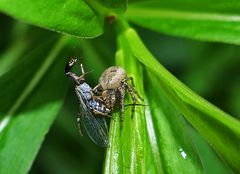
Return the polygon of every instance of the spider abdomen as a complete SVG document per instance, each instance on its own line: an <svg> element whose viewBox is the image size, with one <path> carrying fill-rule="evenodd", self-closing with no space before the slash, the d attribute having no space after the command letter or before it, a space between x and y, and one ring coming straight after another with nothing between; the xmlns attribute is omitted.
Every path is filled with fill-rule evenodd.
<svg viewBox="0 0 240 174"><path fill-rule="evenodd" d="M117 89L121 84L122 80L126 79L127 75L126 76L126 71L122 68L117 66L114 66L110 67L104 71L99 80L99 85L100 83L103 90L110 89Z"/></svg>

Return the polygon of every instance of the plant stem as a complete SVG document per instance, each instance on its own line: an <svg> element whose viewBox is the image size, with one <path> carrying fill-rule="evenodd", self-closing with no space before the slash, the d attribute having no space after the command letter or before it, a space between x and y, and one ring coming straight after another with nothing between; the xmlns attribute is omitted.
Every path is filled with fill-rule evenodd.
<svg viewBox="0 0 240 174"><path fill-rule="evenodd" d="M94 0L84 0L88 5L93 10L99 15L102 17L104 17L108 16L108 15L111 11L107 8L102 5L96 1Z"/></svg>

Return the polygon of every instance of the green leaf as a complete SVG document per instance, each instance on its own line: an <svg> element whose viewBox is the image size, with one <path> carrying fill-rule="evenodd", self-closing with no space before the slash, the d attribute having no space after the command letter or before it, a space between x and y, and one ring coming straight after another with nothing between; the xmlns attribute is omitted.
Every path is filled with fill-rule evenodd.
<svg viewBox="0 0 240 174"><path fill-rule="evenodd" d="M90 38L95 37L103 33L102 27L103 23L99 21L99 20L92 10L87 6L83 0L70 0L66 1L56 0L47 1L41 0L35 1L27 0L19 1L15 0L11 1L11 3L7 0L0 0L0 11L17 19L22 20L30 24L42 27L50 30L68 34L80 37L86 38Z"/></svg>
<svg viewBox="0 0 240 174"><path fill-rule="evenodd" d="M168 100L163 90L159 87L159 83L157 78L154 74L147 70L148 72L147 80L146 92L148 100L148 107L146 107L146 112L148 132L149 136L154 157L155 166L161 167L162 168L156 173L203 173L203 168L199 156L191 138L188 127L185 121L180 114Z"/></svg>
<svg viewBox="0 0 240 174"><path fill-rule="evenodd" d="M186 172L193 173L201 173L202 169L201 163L189 136L183 120L176 112L171 110L171 105L165 102L163 97L160 92L155 80L146 88L147 92L147 100L143 103L148 105L146 106L136 106L136 111L132 120L131 117L131 109L125 108L123 127L121 130L121 124L118 113L114 115L117 119L111 121L110 132L110 144L107 150L105 165L105 173L175 173L181 171L182 173ZM136 89L141 94L139 95L144 96L143 85L142 67L133 54L126 38L120 34L118 37L119 49L116 54L116 64L125 68L129 76L133 77ZM139 99L137 103L142 103ZM127 100L128 103L132 101Z"/></svg>
<svg viewBox="0 0 240 174"><path fill-rule="evenodd" d="M66 42L66 38L61 38L52 49L44 60L42 54L43 48L48 49L52 46L52 41L40 48L33 51L26 61L22 61L14 71L5 74L0 78L0 83L5 89L0 92L0 96L5 97L3 93L7 93L6 102L1 100L0 102L2 106L0 112L1 117L0 128L0 173L17 173L22 174L27 173L39 149L42 142L63 102L64 91L66 88L66 83L64 83L64 75L59 76L59 71L63 72L62 68L64 63L63 59L54 65L53 64ZM5 82L13 82L18 75L20 80L17 84L10 84L15 88L17 85L20 89L13 92L12 87L7 86ZM44 61L38 61L42 59ZM23 71L24 69L27 73Z"/></svg>
<svg viewBox="0 0 240 174"><path fill-rule="evenodd" d="M113 11L121 13L125 11L127 7L127 0L96 0L99 2L104 6L112 10Z"/></svg>
<svg viewBox="0 0 240 174"><path fill-rule="evenodd" d="M122 145L123 165L124 166L123 171L125 173L144 173L146 166L147 148L145 149L147 141L146 123L144 111L144 107L140 106L136 106L133 118L131 118L132 111L132 107L125 108L124 119L121 138ZM133 78L136 91L138 92L140 96L144 97L143 84L143 70L141 65L137 61L130 51L129 46L123 38L119 37L119 46L123 52L123 57L117 57L117 65L124 67L127 72L128 76ZM131 104L133 101L129 99L125 102ZM143 103L138 97L137 99L137 103Z"/></svg>
<svg viewBox="0 0 240 174"><path fill-rule="evenodd" d="M105 166L105 173L144 173L146 166L147 150L146 146L147 140L146 128L145 124L146 124L144 113L144 107L135 107L134 115L131 119L131 107L125 107L124 116L124 120L122 128L120 121L119 114L115 114L115 122L113 119L111 122L109 134L110 138L110 142L106 157ZM143 79L142 68L140 65L129 51L129 47L123 39L119 37L119 49L116 54L116 64L125 68L127 72L128 76L133 77L135 86L135 88L142 97L143 95L143 84L142 77ZM125 99L125 104L132 103L132 99L131 101L128 97L126 101ZM137 103L141 103L141 100L137 99Z"/></svg>
<svg viewBox="0 0 240 174"><path fill-rule="evenodd" d="M30 57L25 55L29 53L33 50L36 49L36 43L49 42L49 40L53 40L54 36L58 34L53 33L46 30L41 30L43 29L33 27L25 24L24 23L15 21L14 27L12 29L9 35L10 41L10 42L4 51L0 55L0 76L5 73L9 71L20 62L24 60L23 59L28 58Z"/></svg>
<svg viewBox="0 0 240 174"><path fill-rule="evenodd" d="M85 51L83 53L84 60L84 64L85 64L88 66L85 68L90 69L88 68L94 69L94 74L97 74L98 76L94 76L96 81L98 81L97 77L103 72L105 68L104 62L100 57L97 52L97 50L98 49L94 48L93 44L90 43L89 40L85 40L81 39L83 40L78 40L79 50L80 48Z"/></svg>
<svg viewBox="0 0 240 174"><path fill-rule="evenodd" d="M192 141L196 144L197 151L198 151L202 162L204 167L204 173L209 174L217 173L220 174L232 174L234 173L228 165L219 157L211 147L196 131L192 127L188 126L190 129Z"/></svg>
<svg viewBox="0 0 240 174"><path fill-rule="evenodd" d="M121 30L123 36L125 37L129 44L132 52L140 62L141 62L158 77L158 82L166 95L174 105L184 116L189 123L193 125L198 131L208 142L225 161L238 173L240 170L240 158L239 154L240 134L240 122L234 118L213 105L196 94L177 79L162 66L151 54L144 45L140 39L135 31L131 28L128 25L125 21L119 21L118 26Z"/></svg>
<svg viewBox="0 0 240 174"><path fill-rule="evenodd" d="M229 103L230 101L230 106L233 112L236 113L237 118L240 119L240 109L239 105L240 101L240 81L236 80L234 83L234 85L233 85L231 90L232 92L231 91L231 96L229 100L230 100Z"/></svg>
<svg viewBox="0 0 240 174"><path fill-rule="evenodd" d="M109 144L109 148L107 149L105 163L104 169L104 173L109 174L119 173L123 173L123 169L122 164L123 166L122 152L121 133L120 117L118 114L114 114L112 115L115 120L113 121L111 121L109 131L109 137L110 141Z"/></svg>
<svg viewBox="0 0 240 174"><path fill-rule="evenodd" d="M138 2L130 4L128 9L125 15L130 21L155 31L176 36L181 36L193 39L208 41L217 41L227 43L240 44L239 30L240 16L239 9L240 5L239 1L231 0L222 0L217 2L207 1L197 1L187 0L179 1L175 0L165 1L156 1L152 1Z"/></svg>

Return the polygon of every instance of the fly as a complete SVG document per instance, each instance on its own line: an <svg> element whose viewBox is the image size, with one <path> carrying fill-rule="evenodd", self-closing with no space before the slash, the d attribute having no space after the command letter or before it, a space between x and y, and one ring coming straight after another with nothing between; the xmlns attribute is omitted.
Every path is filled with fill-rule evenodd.
<svg viewBox="0 0 240 174"><path fill-rule="evenodd" d="M110 111L105 105L98 97L94 95L92 88L85 82L85 78L84 77L86 73L84 71L82 63L80 65L82 75L78 76L74 73L69 71L74 65L76 63L77 59L70 59L66 66L65 67L65 74L75 81L76 85L75 87L75 91L79 101L79 110L77 118L77 121L79 129L80 134L82 135L82 129L84 129L87 134L92 141L96 144L102 147L107 147L108 145L108 130L106 121L104 117L102 116L108 116L110 113Z"/></svg>

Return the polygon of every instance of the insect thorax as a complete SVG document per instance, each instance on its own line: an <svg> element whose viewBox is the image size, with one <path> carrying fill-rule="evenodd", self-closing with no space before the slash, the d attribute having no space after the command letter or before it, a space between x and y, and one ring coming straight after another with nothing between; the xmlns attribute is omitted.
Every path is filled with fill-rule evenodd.
<svg viewBox="0 0 240 174"><path fill-rule="evenodd" d="M92 88L86 83L84 83L77 86L76 87L77 92L79 97L81 97L84 102L85 105L96 114L107 115L110 111L105 105L105 104L100 101L102 100L98 100L93 97ZM81 103L81 99L79 99L80 101Z"/></svg>
<svg viewBox="0 0 240 174"><path fill-rule="evenodd" d="M103 103L97 100L91 100L90 102L89 100L89 105L92 109L94 113L102 115L108 115L110 111Z"/></svg>

